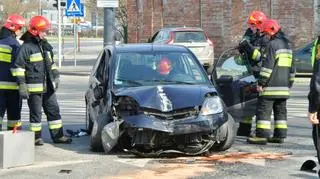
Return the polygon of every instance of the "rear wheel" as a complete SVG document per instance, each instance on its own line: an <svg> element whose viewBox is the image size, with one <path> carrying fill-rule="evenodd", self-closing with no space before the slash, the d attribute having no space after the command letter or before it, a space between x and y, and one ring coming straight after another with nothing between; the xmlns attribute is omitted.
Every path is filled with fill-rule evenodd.
<svg viewBox="0 0 320 179"><path fill-rule="evenodd" d="M105 113L103 113L94 121L92 130L91 135L91 147L92 151L101 152L103 152L104 151L102 143L101 134L103 129L105 125L109 123L110 119L109 115Z"/></svg>
<svg viewBox="0 0 320 179"><path fill-rule="evenodd" d="M215 143L211 149L215 151L224 151L229 149L233 144L235 140L236 134L236 124L233 118L228 113L228 121L223 124L218 130L225 130L227 131L222 131L222 133L226 133L226 135L225 140L221 141L219 142L221 143Z"/></svg>

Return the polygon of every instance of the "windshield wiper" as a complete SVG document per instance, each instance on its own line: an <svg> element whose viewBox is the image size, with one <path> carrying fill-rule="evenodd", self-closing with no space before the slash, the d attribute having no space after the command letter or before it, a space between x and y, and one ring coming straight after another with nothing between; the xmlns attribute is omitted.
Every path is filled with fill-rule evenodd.
<svg viewBox="0 0 320 179"><path fill-rule="evenodd" d="M141 83L134 80L122 79L116 79L116 80L124 82L130 84L138 86L142 86L142 84Z"/></svg>
<svg viewBox="0 0 320 179"><path fill-rule="evenodd" d="M171 83L180 84L184 84L195 85L195 83L188 82L182 81L168 80L144 80L142 81L151 82L158 82Z"/></svg>

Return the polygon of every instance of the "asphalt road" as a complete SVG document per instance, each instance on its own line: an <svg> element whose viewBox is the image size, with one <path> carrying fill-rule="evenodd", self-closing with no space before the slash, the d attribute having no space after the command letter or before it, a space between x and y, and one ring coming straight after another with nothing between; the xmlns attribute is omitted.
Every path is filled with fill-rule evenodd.
<svg viewBox="0 0 320 179"><path fill-rule="evenodd" d="M313 173L307 173L299 171L300 167L304 160L311 159L316 160L313 146L311 138L311 127L307 120L307 99L308 83L309 79L305 78L297 81L294 86L292 98L288 102L288 114L289 126L288 137L284 144L269 144L265 146L250 145L245 142L245 138L241 137L237 137L236 141L232 148L226 152L218 153L214 153L207 156L171 158L136 158L125 153L118 153L109 155L91 152L89 146L89 136L76 137L71 145L57 145L52 143L49 137L46 122L43 122L44 130L45 146L36 147L36 160L34 164L30 166L20 167L0 170L0 178L30 178L34 179L47 178L116 178L120 179L137 178L142 178L155 179L162 178L171 179L194 178L287 178L317 178L317 175ZM79 130L84 127L85 112L84 95L88 82L88 76L69 76L62 76L61 87L57 94L58 96L64 123L64 129ZM27 129L28 111L24 101L23 112L24 128Z"/></svg>

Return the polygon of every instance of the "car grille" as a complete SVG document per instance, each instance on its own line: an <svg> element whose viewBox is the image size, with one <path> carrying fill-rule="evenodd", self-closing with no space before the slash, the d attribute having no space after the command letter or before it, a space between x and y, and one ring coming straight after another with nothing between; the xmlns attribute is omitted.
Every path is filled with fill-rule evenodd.
<svg viewBox="0 0 320 179"><path fill-rule="evenodd" d="M162 112L158 110L153 109L145 108L140 109L140 111L147 115L154 117L161 120L171 120L184 119L189 117L196 116L199 114L199 108L197 107L194 107L190 108L185 108L172 111L168 112Z"/></svg>

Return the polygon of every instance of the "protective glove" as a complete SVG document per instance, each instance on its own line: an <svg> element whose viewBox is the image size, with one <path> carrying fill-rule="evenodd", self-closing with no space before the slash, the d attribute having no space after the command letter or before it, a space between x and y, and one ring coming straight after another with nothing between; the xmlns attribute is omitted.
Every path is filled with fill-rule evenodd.
<svg viewBox="0 0 320 179"><path fill-rule="evenodd" d="M57 78L53 81L54 85L54 89L57 90L60 84L60 80L61 79Z"/></svg>
<svg viewBox="0 0 320 179"><path fill-rule="evenodd" d="M243 39L239 44L239 52L242 53L247 52L245 53L249 54L253 53L254 49L254 47L247 41L249 40Z"/></svg>
<svg viewBox="0 0 320 179"><path fill-rule="evenodd" d="M20 83L19 86L19 94L22 99L28 99L29 97L28 87L26 83Z"/></svg>

